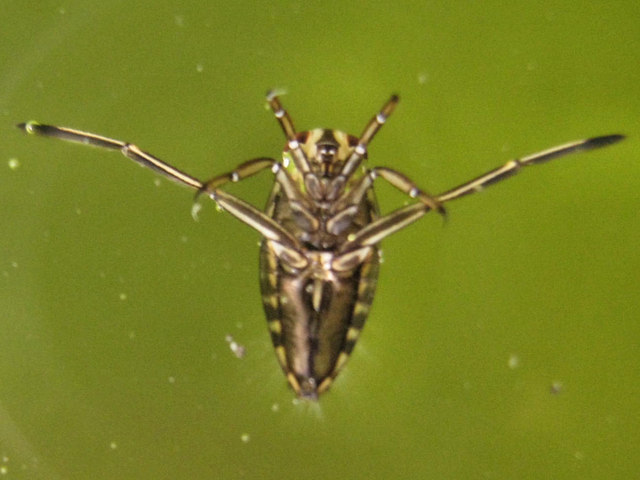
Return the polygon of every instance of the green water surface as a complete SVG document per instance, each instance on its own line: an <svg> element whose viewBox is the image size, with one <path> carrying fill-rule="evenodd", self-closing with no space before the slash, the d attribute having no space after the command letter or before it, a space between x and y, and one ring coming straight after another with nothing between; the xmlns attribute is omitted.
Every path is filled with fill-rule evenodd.
<svg viewBox="0 0 640 480"><path fill-rule="evenodd" d="M545 1L535 2L155 1L79 0L28 2L5 0L0 8L0 226L0 479L51 479L632 479L640 473L640 262L638 252L640 237L640 5L637 0L608 2ZM14 125L30 119L88 130L134 142L203 180L256 156L278 157L285 139L263 100L268 87L286 90L283 100L300 130L326 126L357 134L392 92L401 94L401 104L370 147L369 164L398 168L431 193L441 192L515 157L586 136L620 132L630 136L623 144L535 168L480 194L450 204L447 223L434 215L386 240L378 292L367 326L349 364L317 406L294 402L270 345L258 291L257 234L208 202L196 222L190 215L193 194L113 153L23 135ZM261 207L267 199L271 178L267 173L229 190ZM385 212L406 202L392 189L381 184L377 194ZM229 348L230 337L246 349L240 359Z"/></svg>

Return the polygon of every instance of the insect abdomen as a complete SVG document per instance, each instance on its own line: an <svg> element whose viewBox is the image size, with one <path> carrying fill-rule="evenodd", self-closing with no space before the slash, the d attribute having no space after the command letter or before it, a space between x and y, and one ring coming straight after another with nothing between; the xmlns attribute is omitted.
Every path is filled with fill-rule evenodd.
<svg viewBox="0 0 640 480"><path fill-rule="evenodd" d="M299 396L314 399L328 388L347 360L357 340L368 315L375 291L379 262L377 249L372 248L367 259L351 271L332 274L329 278L319 279L311 268L302 272L291 273L284 268L269 245L269 241L263 241L260 256L261 287L263 304L272 340L278 360L290 384Z"/></svg>

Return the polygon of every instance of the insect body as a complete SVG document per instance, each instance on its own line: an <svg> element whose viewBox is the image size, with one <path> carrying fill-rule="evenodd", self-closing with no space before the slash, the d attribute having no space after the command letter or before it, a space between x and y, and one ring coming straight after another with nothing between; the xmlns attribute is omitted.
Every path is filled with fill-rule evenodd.
<svg viewBox="0 0 640 480"><path fill-rule="evenodd" d="M515 160L439 195L431 196L402 174L387 167L366 168L362 164L367 156L368 145L397 105L398 97L393 95L378 113L369 121L359 138L337 130L319 129L298 133L275 93L268 93L267 100L287 139L282 161L266 158L257 158L241 164L233 171L203 182L185 173L131 144L90 133L31 122L19 125L26 132L120 151L125 156L213 199L219 206L259 232L263 238L260 250L260 280L263 304L277 358L291 386L299 397L314 399L327 390L348 359L366 320L373 299L378 273L379 256L378 245L381 240L416 221L431 210L444 214L443 203L480 190L518 172L521 167L542 163L566 154L602 147L622 140L623 135L610 135L576 141ZM275 181L265 212L222 190L226 183L239 181L267 169L273 172ZM372 184L376 178L382 178L415 201L384 216L379 215Z"/></svg>

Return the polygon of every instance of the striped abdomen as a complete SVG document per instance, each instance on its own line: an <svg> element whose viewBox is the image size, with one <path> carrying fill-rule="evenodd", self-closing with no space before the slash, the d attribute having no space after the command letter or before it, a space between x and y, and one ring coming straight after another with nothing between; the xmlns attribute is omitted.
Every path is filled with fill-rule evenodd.
<svg viewBox="0 0 640 480"><path fill-rule="evenodd" d="M309 251L310 265L302 271L290 272L277 258L268 240L263 240L260 254L260 275L263 304L272 340L278 360L291 386L299 396L314 399L329 388L332 381L346 362L357 340L368 315L375 291L379 261L377 248L371 247L364 260L353 268L339 272L327 267L334 257L332 252Z"/></svg>

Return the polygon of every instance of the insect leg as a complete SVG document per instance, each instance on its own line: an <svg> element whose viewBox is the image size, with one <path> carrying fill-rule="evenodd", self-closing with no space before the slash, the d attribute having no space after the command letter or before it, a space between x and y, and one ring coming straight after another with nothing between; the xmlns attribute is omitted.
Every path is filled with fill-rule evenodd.
<svg viewBox="0 0 640 480"><path fill-rule="evenodd" d="M422 190L413 182L407 177L401 173L385 167L376 167L372 169L371 174L375 176L379 176L410 197L415 198L433 210L435 210L442 215L446 215L446 212L440 201Z"/></svg>
<svg viewBox="0 0 640 480"><path fill-rule="evenodd" d="M207 195L215 201L221 208L234 216L247 225L255 229L264 237L268 240L272 241L271 245L280 259L285 262L293 268L304 268L308 265L308 261L302 248L296 238L263 212L252 205L222 190L207 191Z"/></svg>
<svg viewBox="0 0 640 480"><path fill-rule="evenodd" d="M356 250L366 246L371 246L375 245L388 236L402 229L421 218L425 214L432 210L429 206L423 203L416 203L401 208L375 220L354 234L350 236L346 242L338 249L340 254Z"/></svg>
<svg viewBox="0 0 640 480"><path fill-rule="evenodd" d="M521 167L540 164L568 154L604 147L618 142L624 139L624 135L615 134L579 140L558 146L518 159L511 160L502 166L486 173L478 177L441 194L436 197L439 202L446 202L473 193L481 191L486 187L498 182L518 173Z"/></svg>
<svg viewBox="0 0 640 480"><path fill-rule="evenodd" d="M283 107L278 97L277 93L273 91L269 91L266 97L267 101L275 116L282 128L288 142L288 146L292 154L293 159L296 166L301 172L306 173L310 172L310 166L307 158L299 143L294 125L288 113Z"/></svg>
<svg viewBox="0 0 640 480"><path fill-rule="evenodd" d="M427 210L435 210L442 215L446 217L446 212L441 203L437 199L420 189L417 185L404 175L394 170L384 167L375 167L368 171L351 190L347 191L335 204L335 206L331 209L332 217L327 223L327 230L334 234L338 234L351 223L353 219L358 213L358 206L368 191L373 185L374 180L379 177L383 178L393 186L410 197L418 200L428 208Z"/></svg>
<svg viewBox="0 0 640 480"><path fill-rule="evenodd" d="M258 173L270 167L275 176L276 183L279 183L288 199L292 208L298 213L307 219L309 224L313 224L317 223L311 212L311 206L300 190L290 176L286 169L278 162L269 158L258 158L245 162L232 171L215 177L207 181L197 192L196 198L202 194L210 195L212 192L216 192L220 187L230 182L235 183ZM315 228L309 227L310 231Z"/></svg>
<svg viewBox="0 0 640 480"><path fill-rule="evenodd" d="M618 142L625 138L623 135L608 135L568 143L518 159L509 161L503 166L488 172L472 180L439 195L435 197L436 205L479 191L486 187L517 173L521 167L539 164L572 153L590 150L610 145ZM340 252L348 252L366 246L375 245L383 239L416 221L431 210L433 206L423 203L417 203L399 209L373 221L352 236L339 248Z"/></svg>
<svg viewBox="0 0 640 480"><path fill-rule="evenodd" d="M340 175L342 177L347 178L353 174L367 154L368 145L394 110L399 101L398 95L392 95L379 112L373 116L363 131L358 141L358 145L354 149L350 156L345 163Z"/></svg>
<svg viewBox="0 0 640 480"><path fill-rule="evenodd" d="M203 184L198 194L216 190L216 189L225 184L230 182L234 183L254 175L268 168L272 167L276 162L273 158L260 158L252 159L237 166L233 171L222 174L210 179Z"/></svg>
<svg viewBox="0 0 640 480"><path fill-rule="evenodd" d="M287 111L283 107L279 99L279 97L276 91L271 90L267 92L266 99L275 116L282 128L287 139L292 140L296 138L296 131L291 118Z"/></svg>
<svg viewBox="0 0 640 480"><path fill-rule="evenodd" d="M172 180L195 189L200 189L203 185L201 181L185 173L137 147L136 145L91 133L68 128L41 124L34 122L29 122L16 125L29 134L33 134L60 139L73 142L119 151L125 156L136 162L157 172Z"/></svg>
<svg viewBox="0 0 640 480"><path fill-rule="evenodd" d="M28 122L17 126L28 133L119 151L124 155L142 165L150 168L177 182L200 191L205 189L207 185L150 154L143 151L135 145L95 134L67 128L40 124L36 122ZM224 209L246 224L257 230L260 234L277 243L276 247L281 257L291 265L298 268L302 265L306 265L306 259L296 239L268 216L256 208L232 195L215 188L209 188L205 192ZM260 167L265 168L265 164L273 165L275 161L267 159L258 159L244 163L246 176L258 172Z"/></svg>
<svg viewBox="0 0 640 480"><path fill-rule="evenodd" d="M205 182L197 195L204 194L214 191L229 182L235 183L254 175L270 167L275 176L276 181L282 186L284 191L288 198L293 200L302 201L303 199L302 195L287 171L280 163L270 158L262 157L247 161L239 165L232 171L217 176Z"/></svg>

